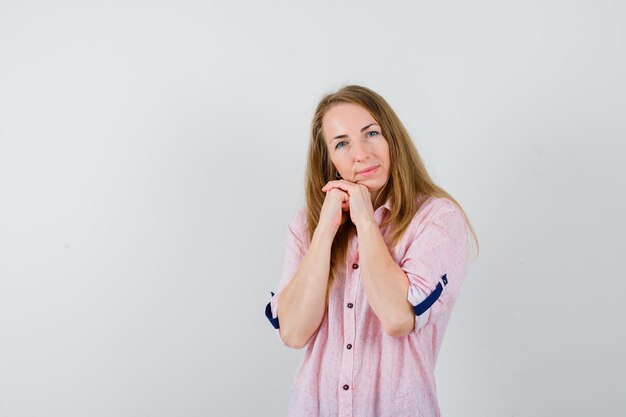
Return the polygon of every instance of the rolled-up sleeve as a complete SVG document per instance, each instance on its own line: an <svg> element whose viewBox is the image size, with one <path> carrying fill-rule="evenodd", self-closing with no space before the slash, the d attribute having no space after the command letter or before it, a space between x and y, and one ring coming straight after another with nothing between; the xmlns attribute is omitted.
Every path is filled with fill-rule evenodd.
<svg viewBox="0 0 626 417"><path fill-rule="evenodd" d="M432 219L428 221L421 231L415 233L401 261L400 266L406 274L409 284L407 299L414 309L416 315L415 322L415 331L419 330L428 323L436 321L444 312L451 310L459 293L462 281L465 276L467 264L468 236L466 219L462 212L455 207L447 207L434 214Z"/></svg>
<svg viewBox="0 0 626 417"><path fill-rule="evenodd" d="M279 297L282 291L289 283L295 274L306 252L308 245L306 222L306 209L300 209L289 222L285 239L285 252L282 270L277 291L272 296L266 308L266 315L271 324L277 329L279 325L278 320L278 303Z"/></svg>

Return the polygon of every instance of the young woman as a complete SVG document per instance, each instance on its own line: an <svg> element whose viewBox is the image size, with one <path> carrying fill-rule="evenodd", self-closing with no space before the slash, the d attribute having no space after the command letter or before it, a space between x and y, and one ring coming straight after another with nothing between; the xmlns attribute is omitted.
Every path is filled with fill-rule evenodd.
<svg viewBox="0 0 626 417"><path fill-rule="evenodd" d="M406 130L392 109L380 95L365 87L350 85L322 98L313 117L306 175L306 208L300 210L289 224L284 265L278 290L266 308L266 315L287 347L308 348L293 383L289 415L325 417L439 416L434 376L434 367L446 327L466 273L470 232L477 239L467 216L456 200L431 180Z"/></svg>

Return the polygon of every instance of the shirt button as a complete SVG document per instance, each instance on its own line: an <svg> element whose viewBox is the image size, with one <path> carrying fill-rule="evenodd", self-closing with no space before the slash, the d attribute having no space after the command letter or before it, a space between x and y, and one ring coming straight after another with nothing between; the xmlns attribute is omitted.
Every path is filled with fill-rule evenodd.
<svg viewBox="0 0 626 417"><path fill-rule="evenodd" d="M352 344L349 344L346 346L349 351L352 347Z"/></svg>
<svg viewBox="0 0 626 417"><path fill-rule="evenodd" d="M359 267L358 264L354 263L352 266L353 269L357 269Z"/></svg>
<svg viewBox="0 0 626 417"><path fill-rule="evenodd" d="M353 303L348 303L347 306L349 308L353 308Z"/></svg>
<svg viewBox="0 0 626 417"><path fill-rule="evenodd" d="M343 389L346 390L350 389L349 388L349 385L345 384L347 385L343 385Z"/></svg>

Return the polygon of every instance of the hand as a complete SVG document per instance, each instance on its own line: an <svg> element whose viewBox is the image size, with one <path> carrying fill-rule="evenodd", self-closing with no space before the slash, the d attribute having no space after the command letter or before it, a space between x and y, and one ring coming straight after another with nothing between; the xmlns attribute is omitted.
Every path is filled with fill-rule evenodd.
<svg viewBox="0 0 626 417"><path fill-rule="evenodd" d="M327 228L335 232L337 231L339 227L348 219L349 201L349 195L345 192L338 188L334 188L326 193L326 196L322 207L318 223L318 227Z"/></svg>
<svg viewBox="0 0 626 417"><path fill-rule="evenodd" d="M365 222L375 222L374 216L374 212L371 200L371 194L367 187L363 185L354 183L346 180L329 181L322 189L322 191L329 193L337 190L347 194L346 202L352 222L358 227Z"/></svg>

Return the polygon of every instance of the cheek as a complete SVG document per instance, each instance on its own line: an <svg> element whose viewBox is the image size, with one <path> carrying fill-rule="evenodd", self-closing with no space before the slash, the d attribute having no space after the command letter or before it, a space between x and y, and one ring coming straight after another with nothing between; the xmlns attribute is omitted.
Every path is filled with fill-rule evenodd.
<svg viewBox="0 0 626 417"><path fill-rule="evenodd" d="M389 165L390 159L389 150L388 146L386 142L383 143L378 150L378 154L380 159L387 165Z"/></svg>
<svg viewBox="0 0 626 417"><path fill-rule="evenodd" d="M344 171L346 167L346 163L345 158L343 158L339 155L336 154L331 157L331 161L338 171Z"/></svg>

